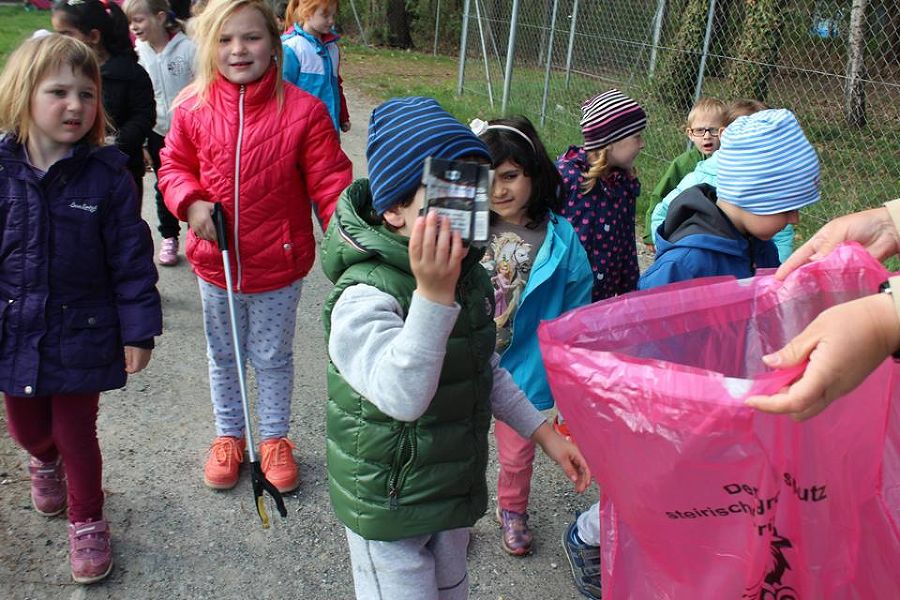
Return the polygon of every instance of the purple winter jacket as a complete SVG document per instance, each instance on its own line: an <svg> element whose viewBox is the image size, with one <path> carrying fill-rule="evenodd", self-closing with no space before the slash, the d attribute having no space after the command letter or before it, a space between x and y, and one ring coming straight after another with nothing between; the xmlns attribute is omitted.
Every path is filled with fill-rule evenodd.
<svg viewBox="0 0 900 600"><path fill-rule="evenodd" d="M113 147L91 147L83 143L76 146L72 156L54 163L43 179L38 179L13 135L0 139L0 391L19 396L98 392L124 386L126 379L123 345L152 346L153 338L162 332L161 300L156 289L157 276L149 227L139 216L135 184L125 168L126 156Z"/></svg>

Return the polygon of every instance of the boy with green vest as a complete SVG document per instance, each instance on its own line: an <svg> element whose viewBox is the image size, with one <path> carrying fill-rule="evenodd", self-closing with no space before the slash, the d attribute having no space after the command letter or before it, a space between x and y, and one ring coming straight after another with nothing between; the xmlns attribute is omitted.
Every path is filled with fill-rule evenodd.
<svg viewBox="0 0 900 600"><path fill-rule="evenodd" d="M466 247L445 218L419 216L424 190L421 184L425 157L490 161L486 145L430 98L400 98L375 108L370 121L367 154L370 179L358 179L344 192L325 238L322 259L326 275L336 284L323 309L330 361L328 373L327 450L330 495L334 510L346 528L357 598L462 600L468 597L466 554L470 529L487 508L486 470L490 421L492 414L541 446L565 471L580 492L589 484L589 471L578 449L556 434L501 367L495 349L493 290L486 272L479 262L481 251Z"/></svg>

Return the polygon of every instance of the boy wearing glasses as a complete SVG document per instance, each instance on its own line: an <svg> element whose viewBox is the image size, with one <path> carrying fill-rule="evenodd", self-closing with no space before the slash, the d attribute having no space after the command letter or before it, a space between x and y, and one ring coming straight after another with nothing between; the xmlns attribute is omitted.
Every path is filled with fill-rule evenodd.
<svg viewBox="0 0 900 600"><path fill-rule="evenodd" d="M752 277L758 268L777 267L780 263L777 248L771 239L788 224L797 224L800 209L819 200L819 165L816 152L805 136L794 114L785 109L773 109L738 118L725 129L716 155L718 170L716 187L702 184L688 188L672 201L663 223L656 231L656 261L639 279L638 289L647 289L666 284L702 277L725 275L741 278Z"/></svg>
<svg viewBox="0 0 900 600"><path fill-rule="evenodd" d="M690 149L681 154L673 160L651 193L649 199L649 205L646 215L643 241L651 250L655 243L653 238L654 232L651 223L653 211L663 198L681 181L684 176L693 171L697 163L710 157L719 147L719 136L725 124L727 109L723 102L714 98L701 98L692 107L687 117L685 132L692 145Z"/></svg>

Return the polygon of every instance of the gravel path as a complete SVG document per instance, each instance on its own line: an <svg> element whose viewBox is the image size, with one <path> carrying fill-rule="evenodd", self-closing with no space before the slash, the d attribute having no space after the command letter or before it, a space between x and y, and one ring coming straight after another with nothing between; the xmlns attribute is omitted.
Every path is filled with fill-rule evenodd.
<svg viewBox="0 0 900 600"><path fill-rule="evenodd" d="M297 370L291 431L302 473L300 490L287 498L288 518L280 519L271 506L272 528L263 531L256 516L246 471L235 490L212 492L202 484L202 463L214 430L208 391L204 340L197 283L185 262L174 268L160 268L160 286L166 327L148 368L119 390L102 395L99 434L104 457L105 510L112 527L115 567L107 581L87 587L72 584L68 568L65 518L43 518L31 509L24 455L6 435L0 435L0 599L188 599L297 598L321 600L354 597L343 530L334 517L328 501L324 454L325 348L319 314L329 285L316 265L306 281L300 305L295 350ZM469 558L472 599L568 599L577 597L559 540L574 511L588 507L597 496L594 490L579 498L545 457L537 459L531 510L536 542L531 557L511 558L501 550L497 525L487 516L476 525ZM353 130L342 140L359 176L364 174L365 123L374 104L350 88L347 95L355 118ZM155 227L151 174L145 185L144 217ZM488 477L495 484L496 463L492 461ZM0 425L5 431L5 413L0 407Z"/></svg>

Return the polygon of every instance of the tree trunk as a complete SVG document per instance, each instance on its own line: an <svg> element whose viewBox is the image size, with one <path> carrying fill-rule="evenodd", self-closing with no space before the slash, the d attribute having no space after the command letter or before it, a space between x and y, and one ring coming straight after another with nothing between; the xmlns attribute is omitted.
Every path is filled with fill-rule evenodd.
<svg viewBox="0 0 900 600"><path fill-rule="evenodd" d="M388 43L391 47L407 48L411 48L413 45L410 28L410 16L407 9L405 0L387 0L387 7Z"/></svg>
<svg viewBox="0 0 900 600"><path fill-rule="evenodd" d="M699 66L705 33L709 5L708 0L687 0L681 15L679 27L668 44L672 49L662 51L659 65L653 81L653 88L656 96L664 103L685 111L692 105L697 70Z"/></svg>
<svg viewBox="0 0 900 600"><path fill-rule="evenodd" d="M848 48L847 79L845 91L845 120L850 127L863 128L866 124L865 94L863 82L865 69L863 60L865 17L867 0L853 0L848 38Z"/></svg>
<svg viewBox="0 0 900 600"><path fill-rule="evenodd" d="M771 65L776 65L783 38L782 33L784 21L784 0L746 0L745 16L741 33L736 48L736 58L731 71L734 98L752 98L765 102L768 93L770 77L774 69Z"/></svg>

